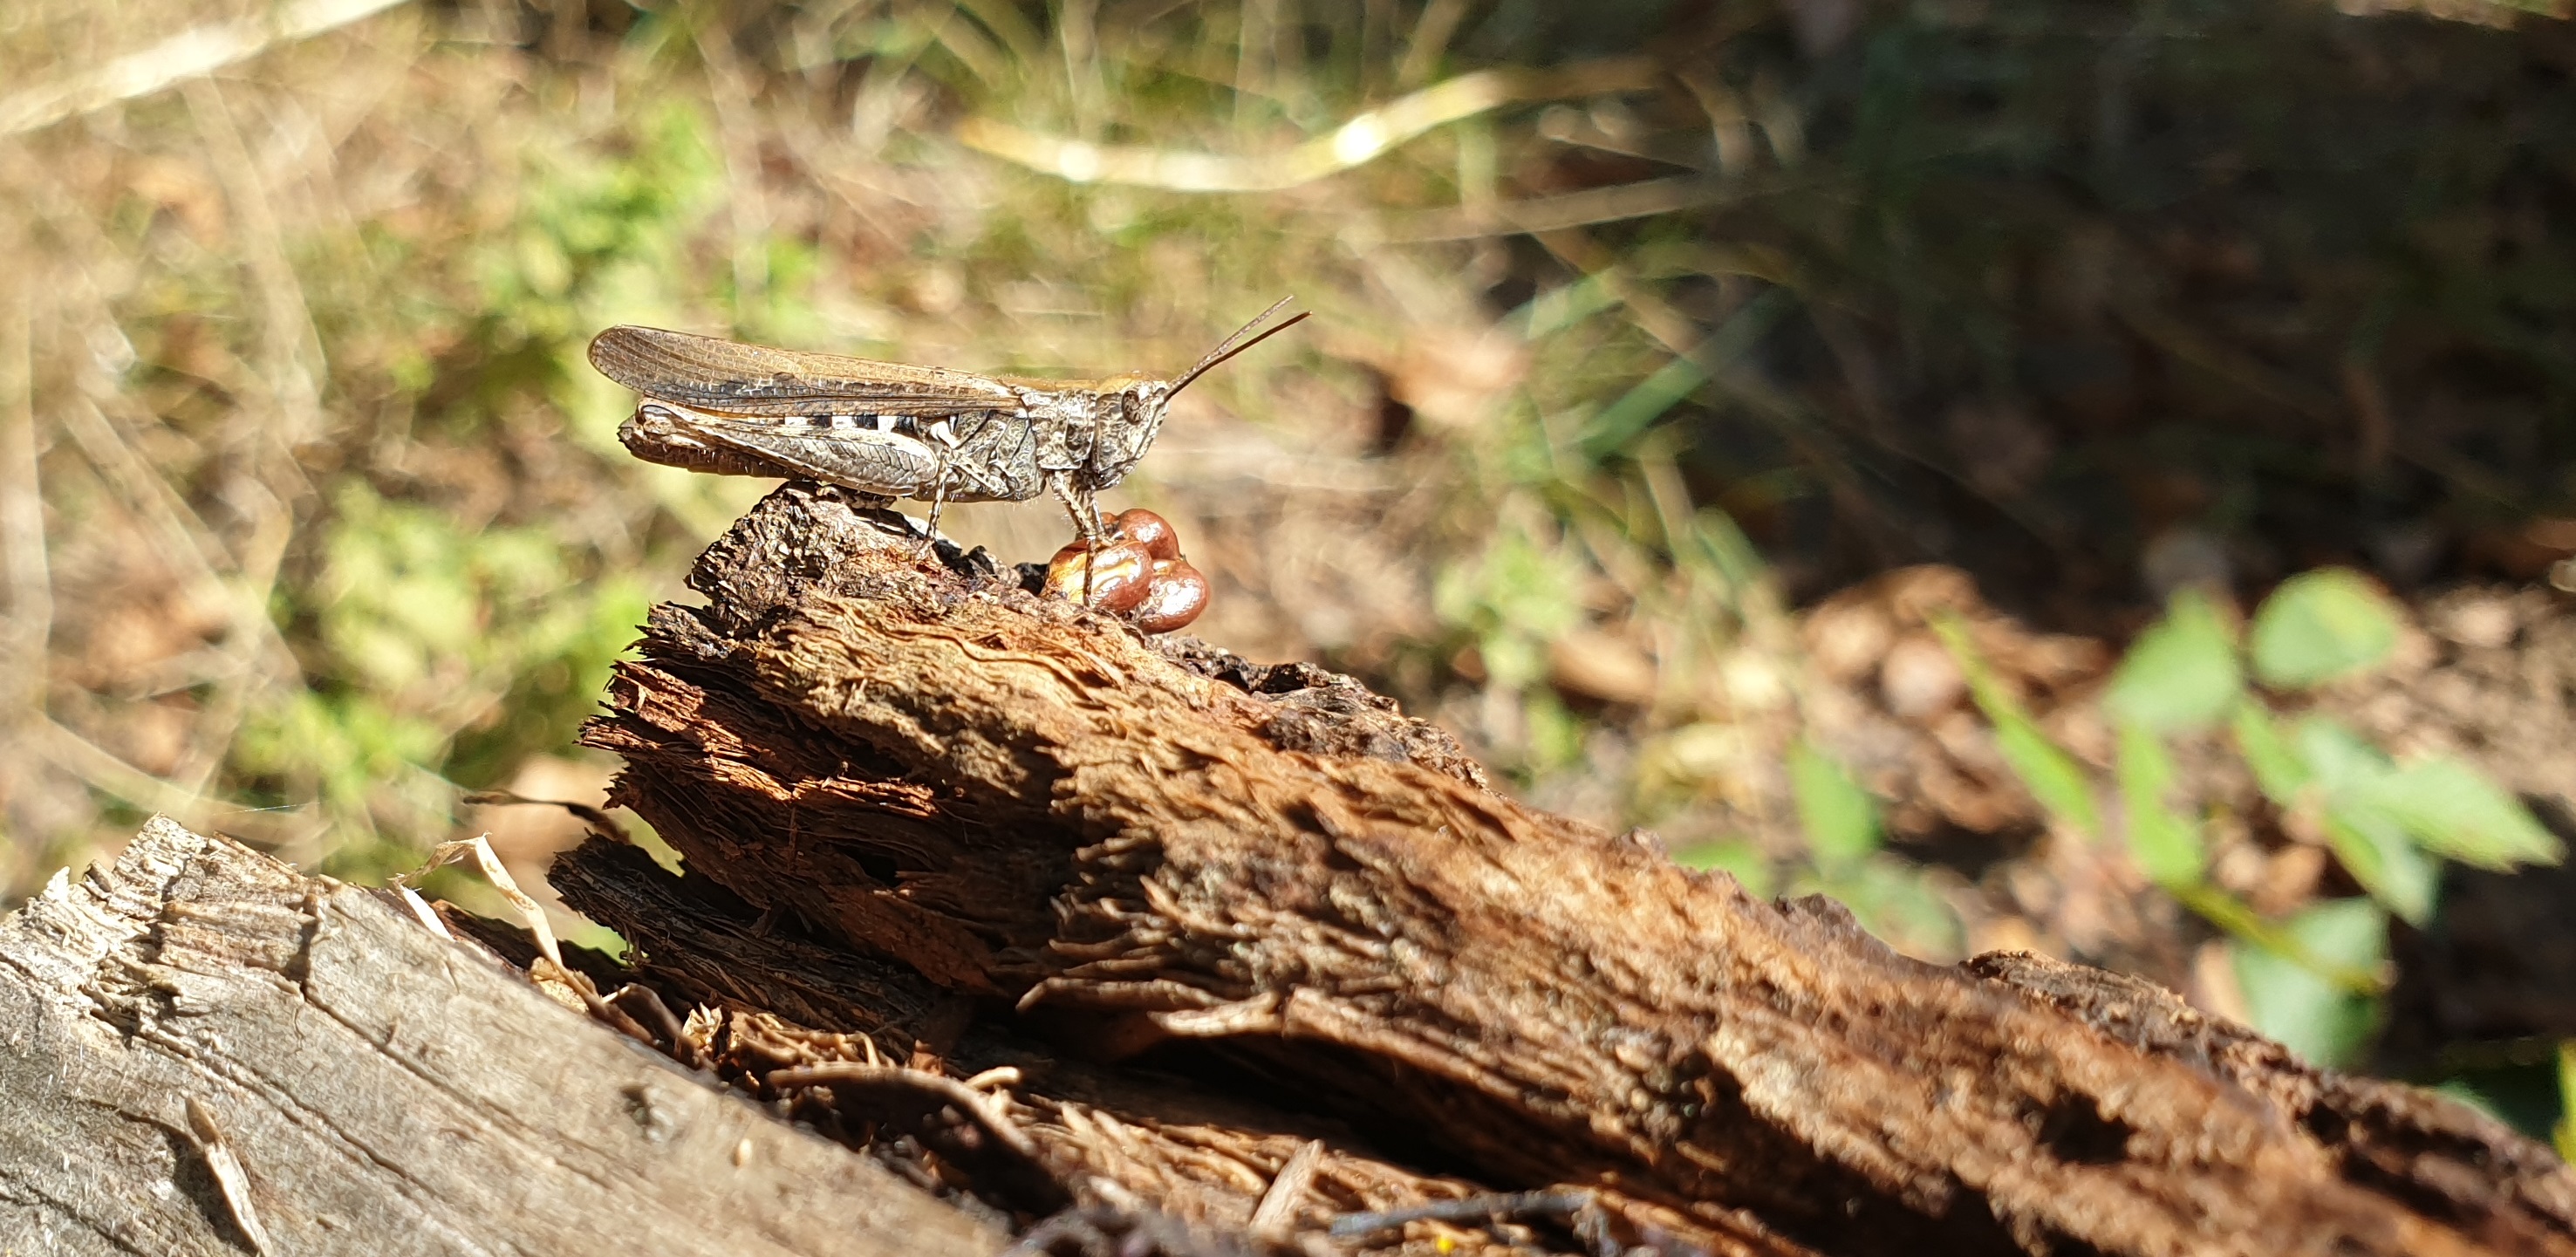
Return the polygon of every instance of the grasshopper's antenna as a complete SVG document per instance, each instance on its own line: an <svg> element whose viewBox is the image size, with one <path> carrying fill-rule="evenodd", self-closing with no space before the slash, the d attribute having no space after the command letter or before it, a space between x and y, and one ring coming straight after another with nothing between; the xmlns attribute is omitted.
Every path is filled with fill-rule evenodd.
<svg viewBox="0 0 2576 1257"><path fill-rule="evenodd" d="M1311 316L1311 312L1300 312L1254 336L1253 331L1295 300L1292 296L1280 300L1235 332L1175 381L1167 397L1174 396L1210 369Z"/></svg>

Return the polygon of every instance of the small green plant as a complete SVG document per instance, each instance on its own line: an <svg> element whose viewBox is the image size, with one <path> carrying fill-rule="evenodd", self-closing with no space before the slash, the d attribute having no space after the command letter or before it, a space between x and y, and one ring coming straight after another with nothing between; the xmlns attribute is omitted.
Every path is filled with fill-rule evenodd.
<svg viewBox="0 0 2576 1257"><path fill-rule="evenodd" d="M1926 881L1922 867L1882 850L1883 828L1876 801L1842 765L1803 741L1792 748L1789 765L1800 824L1808 843L1812 870L1790 880L1791 894L1823 893L1846 904L1860 920L1905 951L1935 955L1957 954L1963 942L1956 916Z"/></svg>
<svg viewBox="0 0 2576 1257"><path fill-rule="evenodd" d="M1884 829L1877 801L1842 764L1803 740L1790 748L1788 770L1800 828L1807 841L1806 864L1785 879L1789 895L1824 894L1844 904L1864 926L1910 954L1957 955L1963 942L1957 917L1926 879L1924 868L1882 849ZM1751 842L1722 839L1677 850L1675 859L1687 867L1728 871L1752 894L1766 895L1781 887L1780 871Z"/></svg>
<svg viewBox="0 0 2576 1257"><path fill-rule="evenodd" d="M1472 642L1485 672L1489 694L1512 706L1520 734L1509 749L1529 769L1560 768L1581 758L1581 728L1543 683L1548 673L1548 644L1584 621L1584 611L1577 598L1585 571L1562 547L1544 546L1519 529L1506 528L1493 539L1478 563L1443 570L1433 592L1436 612Z"/></svg>
<svg viewBox="0 0 2576 1257"><path fill-rule="evenodd" d="M549 532L523 526L467 530L445 512L380 497L360 484L346 484L339 495L316 581L282 598L281 619L314 644L306 656L307 686L280 690L254 706L233 749L232 766L255 792L285 803L315 798L344 835L331 867L349 873L382 872L415 859L410 840L446 826L460 784L492 782L523 755L567 744L647 610L646 590L631 576L578 573Z"/></svg>
<svg viewBox="0 0 2576 1257"><path fill-rule="evenodd" d="M2382 666L2400 639L2399 615L2388 597L2356 572L2326 568L2288 579L2258 608L2243 644L2223 608L2199 591L2183 590L2121 660L2102 701L2117 738L2111 781L2119 803L2116 831L2143 872L2175 899L2231 935L2236 973L2257 1027L2320 1062L2348 1062L2365 1043L2376 1015L2388 913L2421 927L2435 915L2440 860L2497 870L2561 859L2561 845L2511 794L2462 761L2435 755L2400 764L2357 732L2319 713L2282 720L2273 703ZM2322 840L2367 896L2312 904L2285 920L2270 920L2208 880L2205 826L2167 798L2175 776L2170 739L2222 731L2292 833ZM1939 625L2012 769L2054 821L2084 835L2103 835L2093 774L2048 738L1979 661L1960 624Z"/></svg>

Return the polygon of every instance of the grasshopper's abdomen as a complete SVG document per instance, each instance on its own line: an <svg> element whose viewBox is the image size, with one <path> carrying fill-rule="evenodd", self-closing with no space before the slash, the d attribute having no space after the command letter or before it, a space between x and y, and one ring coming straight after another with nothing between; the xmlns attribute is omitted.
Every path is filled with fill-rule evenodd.
<svg viewBox="0 0 2576 1257"><path fill-rule="evenodd" d="M753 453L702 437L672 409L647 402L622 424L617 433L619 443L635 456L646 461L703 473L768 477L790 474L774 463Z"/></svg>

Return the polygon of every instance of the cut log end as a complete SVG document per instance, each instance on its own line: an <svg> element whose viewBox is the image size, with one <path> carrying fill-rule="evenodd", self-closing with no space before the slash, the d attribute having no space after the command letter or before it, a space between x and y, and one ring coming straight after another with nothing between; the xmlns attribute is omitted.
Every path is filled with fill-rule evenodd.
<svg viewBox="0 0 2576 1257"><path fill-rule="evenodd" d="M437 934L389 896L303 875L255 851L154 819L111 865L55 887L0 921L0 1001L9 1009L0 1065L0 1249L51 1254L613 1252L871 1257L994 1252L1001 1235L869 1161L721 1093L547 998L489 954Z"/></svg>

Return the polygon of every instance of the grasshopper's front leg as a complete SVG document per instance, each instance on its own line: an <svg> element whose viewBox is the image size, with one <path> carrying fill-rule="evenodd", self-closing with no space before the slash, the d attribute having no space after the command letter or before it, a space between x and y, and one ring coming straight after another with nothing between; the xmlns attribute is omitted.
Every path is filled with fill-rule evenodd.
<svg viewBox="0 0 2576 1257"><path fill-rule="evenodd" d="M1075 485L1069 472L1052 472L1047 474L1046 483L1068 512L1082 542L1095 549L1106 542L1100 527L1100 517L1092 491Z"/></svg>

